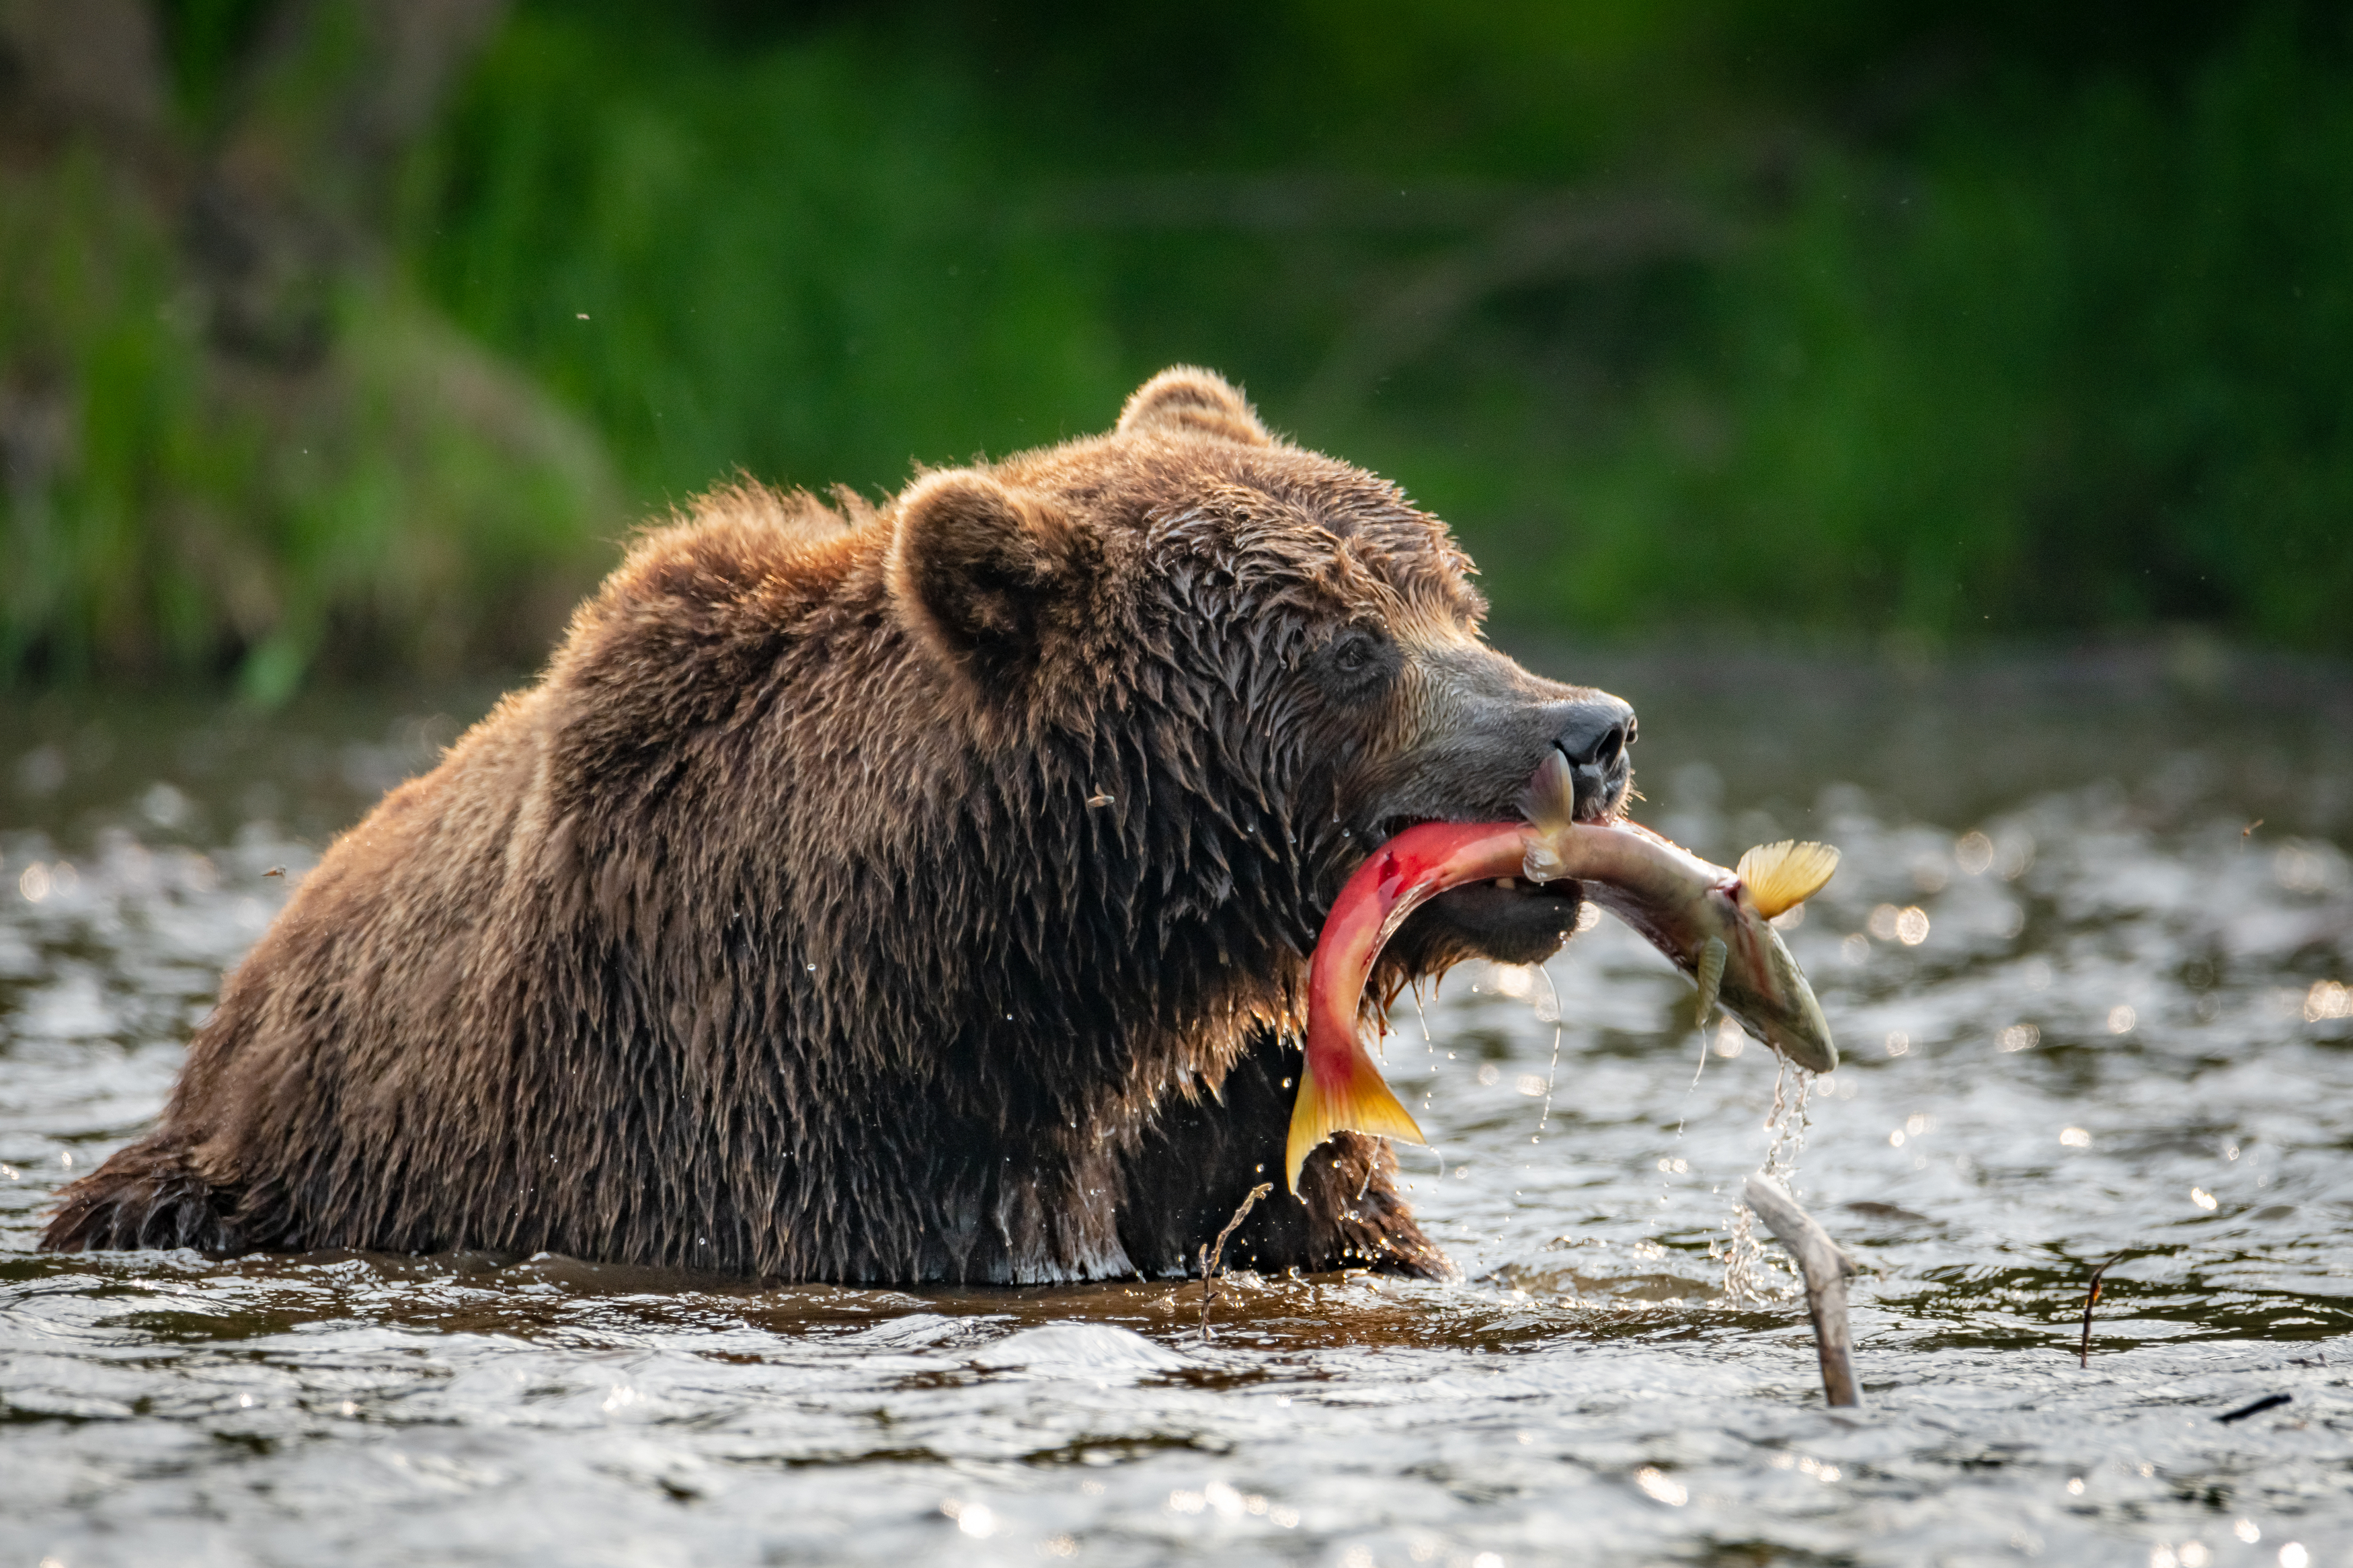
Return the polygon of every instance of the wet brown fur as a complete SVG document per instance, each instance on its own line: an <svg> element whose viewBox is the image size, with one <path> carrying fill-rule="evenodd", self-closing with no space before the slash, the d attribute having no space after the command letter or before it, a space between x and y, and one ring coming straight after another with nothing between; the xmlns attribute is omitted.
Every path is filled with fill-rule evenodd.
<svg viewBox="0 0 2353 1568"><path fill-rule="evenodd" d="M1305 959L1331 896L1366 847L1365 791L1446 720L1409 668L1363 700L1313 675L1320 651L1348 628L1474 627L1480 606L1446 531L1381 479L1270 438L1236 392L1207 373L1174 371L1145 385L1113 434L920 479L885 507L733 487L642 542L575 620L549 668L337 842L225 988L156 1129L65 1191L47 1247L543 1251L782 1279L917 1282L1177 1274L1279 1158L1297 1066ZM1303 1189L1261 1204L1229 1254L1261 1268L1365 1263L1435 1275L1448 1267L1400 1203L1387 1146L1349 1133L1312 1159ZM1397 960L1420 973L1475 949L1441 933ZM1517 752L1483 769L1505 805L1526 771ZM1516 674L1537 702L1570 690Z"/></svg>

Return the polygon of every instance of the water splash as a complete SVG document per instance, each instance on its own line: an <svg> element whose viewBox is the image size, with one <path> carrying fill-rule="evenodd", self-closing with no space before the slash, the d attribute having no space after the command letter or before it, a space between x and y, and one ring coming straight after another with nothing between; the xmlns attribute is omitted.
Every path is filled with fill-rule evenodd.
<svg viewBox="0 0 2353 1568"><path fill-rule="evenodd" d="M1802 1289L1802 1281L1790 1270L1773 1266L1755 1233L1753 1211L1736 1198L1728 1227L1730 1242L1724 1258L1723 1291L1727 1304L1737 1306L1781 1303L1794 1299ZM1810 1124L1809 1101L1817 1074L1778 1058L1771 1109L1764 1124L1768 1142L1761 1171L1795 1194L1797 1165Z"/></svg>
<svg viewBox="0 0 2353 1568"><path fill-rule="evenodd" d="M1532 1144L1539 1142L1549 1122L1552 1111L1563 1038L1563 1013L1558 990L1548 969L1538 965L1534 973L1544 981L1546 997L1538 1006L1536 1016L1541 1022L1548 1016L1554 1027L1538 1123L1529 1141Z"/></svg>

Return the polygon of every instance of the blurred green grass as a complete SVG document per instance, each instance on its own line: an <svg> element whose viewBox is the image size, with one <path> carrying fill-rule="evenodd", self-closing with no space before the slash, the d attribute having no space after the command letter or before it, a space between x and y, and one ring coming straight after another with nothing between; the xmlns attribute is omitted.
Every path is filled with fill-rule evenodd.
<svg viewBox="0 0 2353 1568"><path fill-rule="evenodd" d="M0 667L68 679L100 673L141 677L236 670L248 696L279 701L322 656L356 669L385 660L430 674L538 658L541 637L511 638L512 617L554 626L602 552L586 532L611 483L599 445L396 280L343 279L327 303L332 327L325 374L290 375L211 361L177 276L169 239L93 159L70 158L27 179L0 174L0 343L19 375L17 445L46 440L51 450L10 455L40 479L9 487L0 606Z"/></svg>
<svg viewBox="0 0 2353 1568"><path fill-rule="evenodd" d="M2293 648L2353 651L2353 29L2339 12L2287 5L1877 8L1838 3L1222 5L1104 14L1037 1L983 12L915 2L858 8L535 0L511 12L402 159L375 225L381 259L338 273L330 350L337 395L292 412L222 395L176 275L170 224L107 200L102 161L66 157L4 188L0 354L74 389L76 434L43 486L12 484L0 655L20 670L238 668L257 694L283 692L312 664L522 662L637 509L660 510L740 471L786 484L894 489L918 462L948 463L1099 429L1142 377L1176 359L1225 369L1294 437L1389 473L1458 526L1507 626L1579 639L1727 636L1936 649L1978 639L2129 635L2183 625ZM269 5L181 5L176 81L187 125L234 117L233 40ZM500 391L453 402L451 377ZM59 255L107 258L70 279Z"/></svg>

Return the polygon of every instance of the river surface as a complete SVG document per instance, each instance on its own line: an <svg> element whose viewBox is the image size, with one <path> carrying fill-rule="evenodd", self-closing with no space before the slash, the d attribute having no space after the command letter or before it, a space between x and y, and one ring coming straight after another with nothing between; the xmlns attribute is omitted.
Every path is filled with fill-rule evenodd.
<svg viewBox="0 0 2353 1568"><path fill-rule="evenodd" d="M2183 646L1932 669L1693 655L1535 659L1609 684L1642 710L1640 816L1715 858L1792 833L1841 845L1843 868L1791 932L1848 1059L1809 1091L1799 1195L1862 1263L1853 1320L1865 1408L1823 1409L1808 1327L1769 1252L1763 1299L1725 1295L1734 1192L1765 1156L1777 1064L1764 1047L1693 1027L1691 985L1607 919L1541 972L1468 968L1396 1016L1388 1068L1437 1146L1402 1152L1419 1211L1464 1270L1447 1286L1351 1277L1222 1282L1205 1340L1198 1282L949 1293L750 1286L539 1258L36 1254L49 1194L142 1130L169 1089L187 1030L328 838L483 709L488 691L319 696L268 719L192 700L56 696L0 701L0 1563L1277 1563L1497 1568L1526 1563L2353 1564L2353 672ZM2088 1268L2116 1256L2085 1366L2077 1345Z"/></svg>

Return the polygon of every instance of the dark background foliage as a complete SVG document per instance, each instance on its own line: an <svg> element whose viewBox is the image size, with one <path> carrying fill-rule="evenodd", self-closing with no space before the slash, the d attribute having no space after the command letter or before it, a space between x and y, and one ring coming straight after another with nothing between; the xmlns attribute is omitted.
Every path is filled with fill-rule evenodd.
<svg viewBox="0 0 2353 1568"><path fill-rule="evenodd" d="M791 484L894 488L916 462L948 462L1100 428L1134 382L1176 359L1224 369L1295 437L1391 473L1461 530L1508 626L1578 638L1722 635L1938 648L1989 637L2134 635L2182 626L2295 648L2353 650L2353 26L2340 10L2281 5L1590 3L1215 0L1183 7L413 0L89 0L79 32L11 0L0 235L0 452L8 466L0 652L20 674L237 670L257 696L283 693L311 668L525 664L632 521L739 470Z"/></svg>

